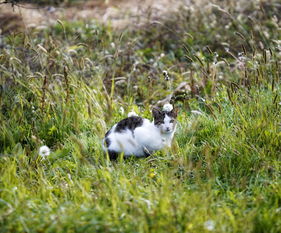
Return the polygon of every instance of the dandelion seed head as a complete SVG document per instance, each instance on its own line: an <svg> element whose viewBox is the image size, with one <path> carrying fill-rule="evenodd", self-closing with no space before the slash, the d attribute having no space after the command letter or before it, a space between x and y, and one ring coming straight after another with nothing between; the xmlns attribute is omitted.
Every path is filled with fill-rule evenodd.
<svg viewBox="0 0 281 233"><path fill-rule="evenodd" d="M170 104L165 104L163 107L163 111L168 112L169 112L173 110L173 106Z"/></svg>
<svg viewBox="0 0 281 233"><path fill-rule="evenodd" d="M215 222L213 220L209 220L204 223L204 228L209 231L213 231L215 228Z"/></svg>
<svg viewBox="0 0 281 233"><path fill-rule="evenodd" d="M50 151L51 152L49 147L44 145L45 146L41 146L39 149L39 155L43 157L48 156L50 155Z"/></svg>
<svg viewBox="0 0 281 233"><path fill-rule="evenodd" d="M114 42L110 42L112 43L110 44L113 49L115 49L115 47L116 47Z"/></svg>

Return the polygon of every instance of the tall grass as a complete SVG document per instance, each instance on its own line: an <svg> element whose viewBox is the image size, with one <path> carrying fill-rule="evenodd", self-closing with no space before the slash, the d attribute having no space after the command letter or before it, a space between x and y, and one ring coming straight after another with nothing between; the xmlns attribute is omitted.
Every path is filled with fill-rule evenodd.
<svg viewBox="0 0 281 233"><path fill-rule="evenodd" d="M5 46L0 55L0 120L0 232L227 232L281 232L280 152L281 147L280 116L280 21L275 20L278 3L273 1L259 7L253 1L242 10L238 7L242 0L236 5L232 2L211 8L194 5L193 10L187 8L159 24L147 28L116 32L109 26L100 25L93 21L83 22L60 22L46 30L34 30L26 34L11 35L4 38ZM166 149L146 159L132 159L113 163L107 160L101 149L101 139L108 128L115 122L125 117L132 108L143 116L150 118L150 106L168 95L182 82L186 82L190 91L176 92L171 101L180 109L178 128L172 149ZM252 10L252 15L258 26L268 32L268 37L248 23L253 20L246 17L248 10ZM41 145L50 146L52 153L44 160L37 151ZM210 24L210 19L217 19L220 11L224 16L221 22ZM167 82L161 74L165 68L171 79Z"/></svg>

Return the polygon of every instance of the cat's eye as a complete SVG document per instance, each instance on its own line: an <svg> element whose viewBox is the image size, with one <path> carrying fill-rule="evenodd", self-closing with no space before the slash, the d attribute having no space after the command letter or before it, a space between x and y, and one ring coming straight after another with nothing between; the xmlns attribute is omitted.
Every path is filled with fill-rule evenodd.
<svg viewBox="0 0 281 233"><path fill-rule="evenodd" d="M170 120L170 123L174 123L175 120L171 119L173 120Z"/></svg>

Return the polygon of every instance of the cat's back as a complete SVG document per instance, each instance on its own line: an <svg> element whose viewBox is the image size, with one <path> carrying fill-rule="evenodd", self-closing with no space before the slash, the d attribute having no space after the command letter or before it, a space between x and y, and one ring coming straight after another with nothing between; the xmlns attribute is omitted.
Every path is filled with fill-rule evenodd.
<svg viewBox="0 0 281 233"><path fill-rule="evenodd" d="M128 130L133 131L138 127L141 127L144 123L145 119L141 117L137 116L132 116L127 118L126 118L117 123L114 128L114 132L120 133L128 129Z"/></svg>
<svg viewBox="0 0 281 233"><path fill-rule="evenodd" d="M123 151L125 156L134 154L134 155L138 156L142 156L144 152L142 146L138 144L138 143L135 136L136 131L146 126L148 121L147 119L137 116L131 116L120 121L113 126L105 135L104 141L106 149L108 152L110 157L116 156L116 153L120 153Z"/></svg>
<svg viewBox="0 0 281 233"><path fill-rule="evenodd" d="M116 141L116 139L119 141L124 140L122 139L127 140L134 136L134 133L136 129L141 127L145 125L147 125L147 119L137 116L131 116L124 119L123 119L117 123L109 130L107 132L105 135L105 142L107 147L109 147L112 141Z"/></svg>

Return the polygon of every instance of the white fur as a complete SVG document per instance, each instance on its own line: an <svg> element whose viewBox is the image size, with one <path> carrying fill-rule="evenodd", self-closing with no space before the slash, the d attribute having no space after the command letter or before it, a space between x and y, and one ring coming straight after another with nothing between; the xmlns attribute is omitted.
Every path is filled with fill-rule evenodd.
<svg viewBox="0 0 281 233"><path fill-rule="evenodd" d="M127 116L130 117L134 116L138 116L138 114L132 110L133 111L129 112Z"/></svg>
<svg viewBox="0 0 281 233"><path fill-rule="evenodd" d="M159 127L160 131L163 135L172 133L176 130L174 129L175 127L175 123L170 121L173 119L167 115L165 115L164 122L164 124L161 124Z"/></svg>
<svg viewBox="0 0 281 233"><path fill-rule="evenodd" d="M136 128L133 132L128 129L122 132L114 132L117 124L113 126L108 137L111 142L109 148L103 150L112 150L119 153L123 152L125 157L132 155L136 155L134 156L140 157L145 156L144 151L148 151L151 153L162 149L166 146L170 147L175 131L175 123L170 123L171 118L166 115L164 120L164 124L160 125L159 127L155 126L153 122L151 122L147 119L144 119L142 126Z"/></svg>

